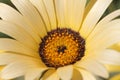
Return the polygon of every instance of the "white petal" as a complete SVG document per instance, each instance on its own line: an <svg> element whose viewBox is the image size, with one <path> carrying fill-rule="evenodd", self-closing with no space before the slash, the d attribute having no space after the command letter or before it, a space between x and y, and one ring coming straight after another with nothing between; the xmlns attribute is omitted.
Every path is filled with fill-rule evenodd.
<svg viewBox="0 0 120 80"><path fill-rule="evenodd" d="M66 25L66 18L67 20L66 15L66 7L67 1L65 0L55 0L55 5L57 18L58 26L57 24L58 27L62 28L69 27L67 26Z"/></svg>
<svg viewBox="0 0 120 80"><path fill-rule="evenodd" d="M117 20L114 20L108 23L107 24L102 26L102 28L98 29L94 36L90 39L88 38L86 41L87 45L86 43L86 48L88 51L88 53L92 53L90 52L94 51L98 52L98 50L102 50L109 47L118 42L120 42L120 37L118 37L120 34L120 26L119 28L120 23L120 19L115 19Z"/></svg>
<svg viewBox="0 0 120 80"><path fill-rule="evenodd" d="M77 31L79 30L81 25L84 11L85 10L86 0L69 0L66 4L67 9L66 10L66 15L64 16L67 16L67 21L65 22L69 25L66 26L68 26L74 30Z"/></svg>
<svg viewBox="0 0 120 80"><path fill-rule="evenodd" d="M0 4L0 16L3 20L14 23L15 24L19 25L19 27L20 27L30 34L39 44L40 39L36 32L37 32L34 27L36 26L31 26L30 22L26 21L26 18L24 17L19 13L15 10L9 6L5 4L1 3Z"/></svg>
<svg viewBox="0 0 120 80"><path fill-rule="evenodd" d="M26 71L31 68L26 64L25 63L21 63L15 62L17 63L12 63L4 68L1 72L1 78L6 79L10 79L22 76L23 75L25 75Z"/></svg>
<svg viewBox="0 0 120 80"><path fill-rule="evenodd" d="M59 80L60 79L57 73L58 72L55 72L49 76L46 80Z"/></svg>
<svg viewBox="0 0 120 80"><path fill-rule="evenodd" d="M9 64L1 71L1 77L5 79L10 79L22 76L23 75L24 75L32 69L43 68L47 68L45 67L44 67L40 64L38 60L32 59L31 58L27 59L23 58L25 59L24 61L21 57L21 60L16 60L16 61Z"/></svg>
<svg viewBox="0 0 120 80"><path fill-rule="evenodd" d="M81 77L83 77L80 72L80 71L75 68L74 67L73 73L72 80L83 80L83 78Z"/></svg>
<svg viewBox="0 0 120 80"><path fill-rule="evenodd" d="M67 27L67 28L71 28L76 31L78 31L80 27L82 20L85 6L86 2L86 0L78 0L72 1L74 0L69 0L68 2L65 0L55 0L56 10L58 22L58 27L62 28Z"/></svg>
<svg viewBox="0 0 120 80"><path fill-rule="evenodd" d="M20 61L24 61L22 62L27 61L28 61L34 64L34 65L37 64L38 66L45 67L44 63L42 62L40 58L36 58L22 55L13 53L3 52L5 53L1 53L0 56L0 65L4 65L9 64L13 62Z"/></svg>
<svg viewBox="0 0 120 80"><path fill-rule="evenodd" d="M11 0L12 2L21 13L24 17L29 18L27 19L31 21L30 22L34 25L34 29L35 27L37 31L41 37L44 37L47 33L45 29L45 26L43 21L42 20L42 19L37 11L31 3L27 0Z"/></svg>
<svg viewBox="0 0 120 80"><path fill-rule="evenodd" d="M45 70L46 72L47 68L34 68L36 69L32 69L26 73L25 78L25 80L34 80L41 76L44 72Z"/></svg>
<svg viewBox="0 0 120 80"><path fill-rule="evenodd" d="M83 68L87 70L96 75L106 78L108 78L108 73L105 67L103 66L105 65L103 65L94 59L92 59L88 57L88 59L81 61L77 62L75 65L75 66Z"/></svg>
<svg viewBox="0 0 120 80"><path fill-rule="evenodd" d="M107 27L102 25L105 25L111 21L115 18L119 16L120 14L120 10L117 10L113 12L105 17L101 20L100 21L96 26L95 28L92 32L88 37L89 41L94 35L95 37L96 32L97 34L99 30L99 33L101 29L105 29ZM119 21L118 22L119 24Z"/></svg>
<svg viewBox="0 0 120 80"><path fill-rule="evenodd" d="M51 27L49 18L48 13L46 10L45 6L43 2L43 0L30 0L33 5L37 8L44 21L46 25L47 30L50 31L51 29ZM50 7L50 6L49 5L49 7Z"/></svg>
<svg viewBox="0 0 120 80"><path fill-rule="evenodd" d="M0 40L0 50L8 51L12 52L16 52L27 55L32 56L38 57L39 53L38 55L38 52L28 48L29 47L26 47L22 44L15 40L11 39L8 39L2 38Z"/></svg>
<svg viewBox="0 0 120 80"><path fill-rule="evenodd" d="M105 11L112 1L113 0L97 0L95 4L90 11L86 17L84 21L81 29L80 32L83 37L86 38L89 34L94 28L96 24L99 20Z"/></svg>
<svg viewBox="0 0 120 80"><path fill-rule="evenodd" d="M103 63L108 64L116 65L120 65L120 53L114 50L107 49L105 50L99 54L95 55L97 56L96 59Z"/></svg>
<svg viewBox="0 0 120 80"><path fill-rule="evenodd" d="M59 76L62 80L70 80L72 78L73 70L73 66L72 65L63 67L57 69L57 72Z"/></svg>
<svg viewBox="0 0 120 80"><path fill-rule="evenodd" d="M57 27L57 21L55 9L54 1L52 0L43 0L44 3L48 14L51 26L51 29L56 29Z"/></svg>
<svg viewBox="0 0 120 80"><path fill-rule="evenodd" d="M99 25L100 26L109 22L119 16L120 16L120 9L116 10L105 17L96 25Z"/></svg>
<svg viewBox="0 0 120 80"><path fill-rule="evenodd" d="M25 30L19 27L17 26L19 25L15 25L6 21L0 20L0 32L2 32L8 35L17 40L23 44L27 47L30 47L31 49L38 50L39 44L35 43L35 41L31 36L27 34Z"/></svg>
<svg viewBox="0 0 120 80"><path fill-rule="evenodd" d="M82 76L82 80L96 80L96 79L93 74L83 69L77 68L81 74Z"/></svg>
<svg viewBox="0 0 120 80"><path fill-rule="evenodd" d="M56 72L56 70L55 69L51 69L47 71L43 74L44 75L40 77L40 80L45 80L49 77L52 76L50 75Z"/></svg>

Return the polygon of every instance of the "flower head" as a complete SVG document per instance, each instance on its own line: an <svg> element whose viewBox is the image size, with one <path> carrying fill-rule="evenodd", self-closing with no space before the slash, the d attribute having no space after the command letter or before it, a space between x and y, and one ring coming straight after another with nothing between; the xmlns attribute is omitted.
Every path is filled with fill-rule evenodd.
<svg viewBox="0 0 120 80"><path fill-rule="evenodd" d="M79 80L95 80L95 75L100 76L106 78L108 77L108 73L104 65L105 64L120 64L120 54L116 51L108 48L116 43L120 41L120 37L118 37L120 34L120 19L114 19L120 15L120 10L115 11L107 16L100 20L101 17L105 11L112 1L113 0L100 0L94 1L95 4L91 7L92 2L86 6L86 0L11 0L15 6L17 10L16 10L5 4L0 3L0 16L3 20L0 20L0 32L4 33L12 37L12 39L6 38L0 38L0 50L3 50L2 54L0 54L0 65L7 65L1 72L1 78L6 79L10 79L25 75L25 80L32 80L36 79L41 80Z"/></svg>

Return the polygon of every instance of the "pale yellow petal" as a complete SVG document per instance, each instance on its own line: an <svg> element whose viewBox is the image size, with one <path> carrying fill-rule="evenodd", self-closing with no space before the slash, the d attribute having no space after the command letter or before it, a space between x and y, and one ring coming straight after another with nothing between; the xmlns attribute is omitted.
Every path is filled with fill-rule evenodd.
<svg viewBox="0 0 120 80"><path fill-rule="evenodd" d="M83 76L82 76L80 71L75 68L74 67L73 73L72 80L83 80Z"/></svg>
<svg viewBox="0 0 120 80"><path fill-rule="evenodd" d="M73 66L71 65L67 66L61 67L57 69L57 73L62 80L68 80L72 79L73 70Z"/></svg>
<svg viewBox="0 0 120 80"><path fill-rule="evenodd" d="M17 25L15 25L11 23L6 21L0 20L0 32L2 32L10 36L18 41L27 47L28 47L36 51L37 51L39 47L39 43L38 45L35 40L27 33L26 32L25 30L21 28Z"/></svg>
<svg viewBox="0 0 120 80"><path fill-rule="evenodd" d="M101 20L100 21L97 25L102 26L102 25L107 23L111 21L117 17L120 16L120 9L119 9L117 10L116 10L106 16Z"/></svg>
<svg viewBox="0 0 120 80"><path fill-rule="evenodd" d="M64 28L69 26L66 25L66 18L67 20L66 15L67 12L66 9L67 0L55 0L54 3L55 1L55 6L57 18L58 25L56 25L60 28Z"/></svg>
<svg viewBox="0 0 120 80"><path fill-rule="evenodd" d="M33 69L41 68L45 68L47 67L42 67L41 63L40 65L39 62L40 61L33 59L30 58L26 59L24 58L23 60L21 57L21 60L17 60L7 65L1 72L1 77L4 79L10 79L22 76L22 75L26 75L25 74Z"/></svg>
<svg viewBox="0 0 120 80"><path fill-rule="evenodd" d="M94 28L97 23L105 11L112 1L113 0L97 0L97 1L93 7L92 7L90 11L86 17L80 30L81 35L85 38L89 37L88 36Z"/></svg>
<svg viewBox="0 0 120 80"><path fill-rule="evenodd" d="M70 0L65 4L67 5L66 8L67 6L66 13L67 11L66 17L67 15L67 22L66 20L67 26L68 26L73 30L78 31L80 28L82 22L84 10L85 10L86 0Z"/></svg>
<svg viewBox="0 0 120 80"><path fill-rule="evenodd" d="M56 12L55 9L54 0L43 0L44 3L48 14L51 26L51 28L52 30L57 28L58 27L57 24Z"/></svg>
<svg viewBox="0 0 120 80"><path fill-rule="evenodd" d="M109 79L110 80L120 80L120 74L116 75Z"/></svg>
<svg viewBox="0 0 120 80"><path fill-rule="evenodd" d="M26 71L31 68L26 64L22 63L15 62L17 63L12 63L4 68L1 72L1 78L6 79L11 79L22 76L23 75L25 75Z"/></svg>
<svg viewBox="0 0 120 80"><path fill-rule="evenodd" d="M98 31L99 33L104 29L108 27L104 26L105 25L112 22L109 21L113 21L112 20L120 15L120 10L117 10L113 12L105 17L101 20L100 21L96 26L94 29L88 37L87 39L90 39L88 40L92 39L93 35L94 37L96 33L97 35ZM119 19L118 22L115 23L119 23L120 21ZM110 27L109 25L108 29ZM114 24L114 23L113 22L113 24Z"/></svg>
<svg viewBox="0 0 120 80"><path fill-rule="evenodd" d="M46 80L59 80L60 79L57 73L58 72L55 72L49 76Z"/></svg>
<svg viewBox="0 0 120 80"><path fill-rule="evenodd" d="M103 26L107 28L100 30L97 34L96 32L96 36L95 36L91 39L86 41L87 45L86 46L87 51L88 49L88 53L90 53L94 51L95 52L101 51L102 50L108 48L114 44L120 42L120 37L118 37L120 34L120 29L119 24L120 26L120 20L115 20L117 21L111 21L113 22L106 24L108 25L105 25ZM101 31L103 32L100 32Z"/></svg>
<svg viewBox="0 0 120 80"><path fill-rule="evenodd" d="M43 20L45 23L47 30L48 31L52 30L51 29L51 26L49 18L48 13L43 2L43 0L30 0L33 5L37 8L40 14L43 19ZM49 7L50 7L50 6L49 5Z"/></svg>
<svg viewBox="0 0 120 80"><path fill-rule="evenodd" d="M83 78L79 80L96 80L95 76L91 73L83 69L77 68L80 73L81 73L82 77Z"/></svg>
<svg viewBox="0 0 120 80"><path fill-rule="evenodd" d="M34 80L40 77L41 77L41 76L44 72L45 70L46 72L47 68L35 68L30 70L26 73L25 78L25 80Z"/></svg>
<svg viewBox="0 0 120 80"><path fill-rule="evenodd" d="M108 74L107 69L103 66L105 65L103 65L96 60L94 59L92 59L88 57L89 58L82 61L77 62L75 65L75 66L86 69L88 71L96 75L106 78L108 78ZM97 68L94 68L95 67Z"/></svg>
<svg viewBox="0 0 120 80"><path fill-rule="evenodd" d="M56 70L52 69L51 69L47 71L43 74L44 75L40 77L40 80L45 80L49 77L52 76L50 75L56 72Z"/></svg>
<svg viewBox="0 0 120 80"><path fill-rule="evenodd" d="M26 20L26 18L22 16L19 12L7 5L2 3L0 3L0 16L3 20L14 23L15 24L19 25L19 27L20 27L30 34L32 38L33 37L39 44L40 38L37 33L37 32L34 27L36 26L31 26L31 23L30 22Z"/></svg>
<svg viewBox="0 0 120 80"><path fill-rule="evenodd" d="M44 63L43 63L39 57L37 58L27 56L18 54L16 53L17 54L13 53L3 52L5 53L1 53L0 56L0 65L4 65L9 64L13 62L20 61L24 61L22 62L27 61L28 61L34 64L35 66L35 64L41 67L45 67Z"/></svg>
<svg viewBox="0 0 120 80"><path fill-rule="evenodd" d="M8 51L12 52L16 52L22 54L31 56L38 57L39 53L38 55L38 52L33 50L29 48L24 46L24 45L17 41L12 39L1 38L0 41L0 50Z"/></svg>
<svg viewBox="0 0 120 80"><path fill-rule="evenodd" d="M41 17L36 9L29 1L30 0L11 0L12 2L21 13L24 17L28 19L30 22L31 23L34 25L34 29L35 27L37 31L40 36L40 37L44 37L47 33L45 27L45 25Z"/></svg>
<svg viewBox="0 0 120 80"><path fill-rule="evenodd" d="M114 50L108 49L105 50L99 54L96 55L96 59L101 62L105 64L118 65L120 65L120 53Z"/></svg>
<svg viewBox="0 0 120 80"><path fill-rule="evenodd" d="M56 10L58 22L58 27L63 28L68 27L66 28L70 28L76 31L78 31L82 22L83 15L86 2L86 0L78 0L72 1L74 0L69 0L68 2L65 0L55 0Z"/></svg>

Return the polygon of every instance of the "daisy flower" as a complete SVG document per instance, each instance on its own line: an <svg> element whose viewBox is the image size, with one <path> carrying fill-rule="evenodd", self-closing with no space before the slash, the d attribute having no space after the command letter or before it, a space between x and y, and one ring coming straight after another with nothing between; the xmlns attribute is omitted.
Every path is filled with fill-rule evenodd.
<svg viewBox="0 0 120 80"><path fill-rule="evenodd" d="M108 48L119 41L120 43L120 37L118 37L120 34L120 19L114 19L120 15L120 10L115 11L100 20L103 14L112 1L113 0L92 0L86 7L87 0L10 0L15 5L16 9L14 9L6 4L0 3L0 18L1 16L0 25L0 32L4 33L12 37L12 39L8 38L0 38L0 50L5 51L0 54L0 65L7 65L2 70L0 75L2 79L12 79L20 76L24 76L26 80L89 80L96 80L95 76L99 76L104 78L108 78L108 72L103 64L111 64L120 65L120 53Z"/></svg>
<svg viewBox="0 0 120 80"><path fill-rule="evenodd" d="M120 42L118 43L117 43L111 46L110 48L115 50L119 52L120 52Z"/></svg>
<svg viewBox="0 0 120 80"><path fill-rule="evenodd" d="M107 68L109 72L120 72L120 66L116 65L106 65Z"/></svg>
<svg viewBox="0 0 120 80"><path fill-rule="evenodd" d="M109 79L110 80L120 80L120 66L114 65L106 65L106 66L108 70L110 74L111 72L111 75Z"/></svg>
<svg viewBox="0 0 120 80"><path fill-rule="evenodd" d="M0 67L0 71L1 71L3 67L1 65ZM2 80L1 77L0 80Z"/></svg>
<svg viewBox="0 0 120 80"><path fill-rule="evenodd" d="M117 75L116 75L109 79L112 80L120 80L120 74L119 74Z"/></svg>

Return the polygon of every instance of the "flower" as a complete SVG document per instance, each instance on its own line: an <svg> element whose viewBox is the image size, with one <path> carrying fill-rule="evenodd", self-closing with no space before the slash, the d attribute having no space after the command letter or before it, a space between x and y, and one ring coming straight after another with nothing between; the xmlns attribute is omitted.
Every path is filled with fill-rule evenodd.
<svg viewBox="0 0 120 80"><path fill-rule="evenodd" d="M107 68L110 73L113 72L120 72L120 66L116 65L106 65Z"/></svg>
<svg viewBox="0 0 120 80"><path fill-rule="evenodd" d="M110 74L111 72L112 76L110 78L110 80L119 80L120 78L120 73L119 75L120 70L120 66L116 65L106 65L107 68ZM114 44L114 45L109 48L111 48L119 52L120 52L120 43L118 43ZM118 74L117 75L117 73L118 73ZM114 75L113 76L113 74L114 74Z"/></svg>
<svg viewBox="0 0 120 80"><path fill-rule="evenodd" d="M115 50L119 52L120 52L120 43L115 43L117 44L112 45L110 48Z"/></svg>
<svg viewBox="0 0 120 80"><path fill-rule="evenodd" d="M3 66L0 66L0 72L3 68ZM1 77L0 80L2 80Z"/></svg>
<svg viewBox="0 0 120 80"><path fill-rule="evenodd" d="M108 71L112 74L109 80L119 80L120 78L120 72L119 74L120 70L120 66L113 65L115 66L111 65L106 65L108 69Z"/></svg>
<svg viewBox="0 0 120 80"><path fill-rule="evenodd" d="M116 75L109 79L112 80L120 80L120 74L118 74Z"/></svg>
<svg viewBox="0 0 120 80"><path fill-rule="evenodd" d="M120 42L120 37L118 37L120 34L120 19L114 19L120 15L120 10L115 11L100 20L101 17L105 11L112 1L113 0L98 0L93 2L91 1L86 7L86 0L29 0L11 0L15 6L16 10L5 4L0 3L0 16L3 20L0 20L0 32L4 33L12 37L12 39L8 38L0 38L0 50L5 51L0 54L0 65L7 65L2 70L0 75L2 79L12 79L21 76L25 76L25 80L32 80L36 79L43 80L60 80L58 79L67 80L87 80L87 79L91 80L95 80L96 75L101 77L108 78L108 72L103 64L111 64L120 65L120 54L116 51L109 48L109 47L118 42Z"/></svg>

